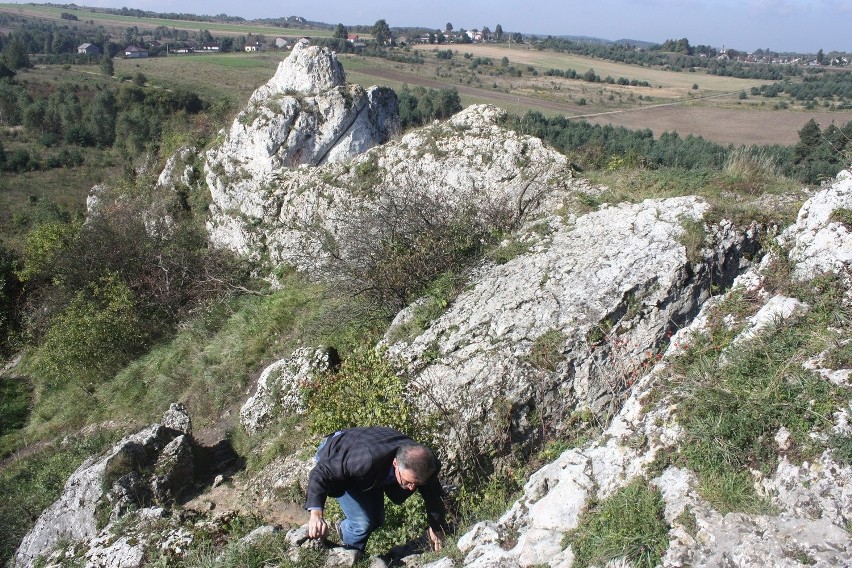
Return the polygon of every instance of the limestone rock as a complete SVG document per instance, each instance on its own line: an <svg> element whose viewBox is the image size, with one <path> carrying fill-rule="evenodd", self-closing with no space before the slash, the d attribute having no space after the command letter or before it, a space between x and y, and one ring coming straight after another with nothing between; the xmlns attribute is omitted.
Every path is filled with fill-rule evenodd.
<svg viewBox="0 0 852 568"><path fill-rule="evenodd" d="M277 361L266 368L259 377L255 393L245 402L240 411L240 421L247 433L253 434L263 429L275 416L287 413L305 413L300 390L301 383L312 379L314 375L330 370L339 364L339 358L335 348L321 347L316 349L302 348L297 350L288 358Z"/></svg>
<svg viewBox="0 0 852 568"><path fill-rule="evenodd" d="M396 321L386 336L390 354L408 362L418 384L429 392L420 399L424 409L434 410L430 401L440 401L441 411L453 417L445 426L450 432L451 450L464 451L464 444L494 448L534 442L540 429L527 418L535 410L558 432L573 409L586 408L603 415L620 395L653 363L648 354L664 344L671 329L688 324L710 294L710 285L728 284L738 272L744 254L753 249L757 233L718 229L707 244L705 256L693 264L680 241L684 220L701 221L708 206L699 199L686 197L607 207L569 220L552 213L530 223L516 238L527 244L529 251L500 265L485 267L471 278L467 288L427 330L409 342L393 339ZM549 362L540 360L542 348Z"/></svg>
<svg viewBox="0 0 852 568"><path fill-rule="evenodd" d="M173 427L155 424L123 439L103 454L86 460L69 478L60 497L41 514L35 525L23 539L15 555L15 566L29 567L41 556L47 556L60 541L87 542L96 537L104 524L116 520L132 509L144 509L154 497L169 501L191 480L193 466L192 455L192 441L188 435L181 435L174 427L177 423L187 427L190 419L174 404L164 419ZM119 543L117 549L110 549L116 542L110 538L108 545L104 540L95 547L103 550L95 555L121 564L99 564L92 559L93 565L126 566L137 554L134 547ZM150 468L156 473L152 476L146 473ZM185 415L184 419L175 421L179 415Z"/></svg>
<svg viewBox="0 0 852 568"><path fill-rule="evenodd" d="M720 514L701 498L695 473L671 465L652 481L660 490L665 504L665 520L671 525L669 546L661 562L664 567L699 566L800 566L802 561L815 566L852 566L852 544L848 532L852 502L852 466L838 463L830 450L815 459L795 466L782 454L775 472L756 481L760 493L769 497L779 512L771 515ZM681 353L678 343L706 324L706 311L719 302L707 302L691 325L675 334L670 347L658 365L633 386L623 407L599 439L569 450L531 476L520 499L493 526L495 531L512 531L519 536L512 550L502 550L490 538L478 536L479 525L458 540L466 545L464 566L507 565L530 566L545 560L550 566L571 567L571 549L561 550L561 535L575 527L589 499L603 499L638 476L644 476L658 452L675 449L682 431L677 421L677 408L665 392L647 398L668 363L668 357ZM817 224L799 223L784 232L783 240L792 245L791 257L804 274L813 267L811 253L819 256L830 252L820 248L804 253L795 246L809 241L833 223L831 212L823 211ZM766 332L768 322L793 315L801 306L790 299L755 295L760 301L762 314L745 323L752 339ZM731 294L741 294L744 288L757 290L771 265L764 263L751 269L749 277L739 278ZM817 211L817 204L831 202L851 177L847 176L832 187L822 190L801 211ZM849 406L836 412L834 432L849 435ZM835 255L834 260L819 265L842 275L847 271L845 262ZM786 443L783 430L775 436L779 446ZM694 520L689 527L683 524L686 512ZM845 207L842 200L833 205Z"/></svg>
<svg viewBox="0 0 852 568"><path fill-rule="evenodd" d="M185 405L181 403L172 403L164 415L161 423L165 427L180 433L192 436L192 425L190 416Z"/></svg>
<svg viewBox="0 0 852 568"><path fill-rule="evenodd" d="M833 218L834 212L840 209L852 210L852 176L847 170L838 174L837 179L832 185L818 193L804 204L798 214L795 224L786 230L779 240L782 244L791 246L790 257L796 264L796 275L801 278L809 278L824 272L838 273L852 264L852 228Z"/></svg>
<svg viewBox="0 0 852 568"><path fill-rule="evenodd" d="M166 504L171 504L192 481L194 473L193 445L189 436L185 435L180 435L166 445L158 457L154 465L154 474L151 485L154 498L157 503Z"/></svg>
<svg viewBox="0 0 852 568"><path fill-rule="evenodd" d="M343 162L387 140L398 124L397 98L394 92L388 88L372 87L368 91L357 85L346 85L344 72L334 53L324 48L299 46L281 63L275 76L253 94L246 108L236 118L228 131L222 133L223 142L205 154L205 184L212 196L211 220L208 228L215 243L248 255L258 254L257 243L244 227L238 227L239 211L253 217L261 216L279 184L277 177L289 167Z"/></svg>

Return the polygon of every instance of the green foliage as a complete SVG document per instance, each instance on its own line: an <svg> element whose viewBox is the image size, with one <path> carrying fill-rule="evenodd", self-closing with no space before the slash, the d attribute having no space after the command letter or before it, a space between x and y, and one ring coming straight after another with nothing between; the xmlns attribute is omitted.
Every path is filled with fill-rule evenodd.
<svg viewBox="0 0 852 568"><path fill-rule="evenodd" d="M522 468L513 475L494 473L484 479L476 481L475 476L471 476L472 481L460 487L457 495L455 495L452 510L456 517L455 524L460 527L471 526L480 521L499 518L517 497L525 480L525 472Z"/></svg>
<svg viewBox="0 0 852 568"><path fill-rule="evenodd" d="M830 439L829 444L834 450L834 458L840 463L846 465L852 465L852 435L833 435Z"/></svg>
<svg viewBox="0 0 852 568"><path fill-rule="evenodd" d="M577 528L566 534L564 544L571 545L575 555L575 565L579 568L604 564L613 559L625 557L637 568L653 568L658 565L668 546L668 535L669 527L664 517L664 502L659 491L640 478L629 484L599 503L592 503L587 511L581 517Z"/></svg>
<svg viewBox="0 0 852 568"><path fill-rule="evenodd" d="M79 292L70 303L52 322L30 368L31 372L41 377L50 388L58 389L64 385L73 385L81 388L90 394L94 392L96 385L108 378L145 349L150 336L150 332L139 312L137 300L127 286L114 274L109 274L98 282Z"/></svg>
<svg viewBox="0 0 852 568"><path fill-rule="evenodd" d="M19 327L19 316L18 303L21 297L21 283L15 270L17 266L17 256L13 251L6 249L0 242L0 356L7 355L11 350L10 337ZM0 416L4 415L0 411Z"/></svg>
<svg viewBox="0 0 852 568"><path fill-rule="evenodd" d="M22 266L17 275L23 283L31 283L35 281L44 283L51 282L54 278L54 267L59 255L64 251L76 234L78 229L74 226L66 223L50 222L38 226L28 234L22 261Z"/></svg>
<svg viewBox="0 0 852 568"><path fill-rule="evenodd" d="M392 343L401 340L409 340L419 335L429 327L430 323L439 317L445 311L460 292L464 282L462 277L454 272L448 271L438 276L428 286L420 299L412 308L413 313L409 322L403 326L388 340Z"/></svg>
<svg viewBox="0 0 852 568"><path fill-rule="evenodd" d="M5 500L0 510L0 559L9 559L15 551L24 535L30 530L43 510L58 498L69 476L80 464L83 460L101 451L121 437L119 432L100 431L93 436L72 437L68 443L49 445L27 456L13 461L0 469L0 492Z"/></svg>
<svg viewBox="0 0 852 568"><path fill-rule="evenodd" d="M848 230L852 230L852 209L844 208L837 208L832 211L831 217L831 221L841 223Z"/></svg>
<svg viewBox="0 0 852 568"><path fill-rule="evenodd" d="M311 432L318 434L324 434L351 427L370 425L377 425L393 427L417 439L422 439L423 424L419 422L415 407L407 396L408 384L407 377L382 353L368 346L362 346L351 353L343 361L339 369L322 374L302 386L307 407Z"/></svg>
<svg viewBox="0 0 852 568"><path fill-rule="evenodd" d="M189 551L184 560L180 561L166 556L153 558L152 566L180 566L184 568L228 568L236 566L243 568L266 568L273 566L280 568L321 568L324 564L324 556L321 551L304 549L297 560L289 558L286 553L290 546L283 532L265 536L248 543L241 543L238 537L232 537L227 539L203 539ZM217 546L217 541L224 541L228 544Z"/></svg>
<svg viewBox="0 0 852 568"><path fill-rule="evenodd" d="M398 93L398 105L400 116L400 125L403 130L424 125L436 120L442 120L450 117L462 109L460 98L458 92L455 88L435 89L420 87L410 88L404 85Z"/></svg>
<svg viewBox="0 0 852 568"><path fill-rule="evenodd" d="M678 239L680 243L685 248L687 260L692 263L700 262L703 258L702 251L704 247L705 233L704 222L691 219L683 219L681 222L682 232Z"/></svg>
<svg viewBox="0 0 852 568"><path fill-rule="evenodd" d="M531 244L519 239L514 238L507 241L503 242L496 246L488 253L488 257L497 264L504 264L528 252Z"/></svg>
<svg viewBox="0 0 852 568"><path fill-rule="evenodd" d="M109 55L104 54L101 59L100 63L100 67L101 73L111 78L114 74L114 65L112 59Z"/></svg>
<svg viewBox="0 0 852 568"><path fill-rule="evenodd" d="M424 510L424 503L419 493L416 493L401 504L395 504L385 497L385 522L383 526L371 534L366 550L369 555L380 554L386 554L393 547L416 539L425 533L428 527Z"/></svg>
<svg viewBox="0 0 852 568"><path fill-rule="evenodd" d="M29 413L31 390L30 386L22 379L0 377L0 441L6 435L23 427ZM0 457L5 454L2 442L0 442Z"/></svg>
<svg viewBox="0 0 852 568"><path fill-rule="evenodd" d="M790 431L793 444L787 455L792 459L807 459L825 449L825 443L810 435L814 431L824 430L832 424L831 417L844 400L838 388L802 367L802 362L808 353L821 350L825 344L828 325L848 325L849 320L838 287L829 282L814 281L798 285L798 296L812 305L811 311L801 321L781 324L752 340L729 346L736 330L731 330L722 322L713 320L708 335L697 337L677 363L677 373L684 378L678 405L679 415L685 434L679 450L685 464L698 473L702 494L721 512L734 510L763 511L767 505L755 495L750 470L755 469L767 474L775 469L778 457L774 436L782 426Z"/></svg>

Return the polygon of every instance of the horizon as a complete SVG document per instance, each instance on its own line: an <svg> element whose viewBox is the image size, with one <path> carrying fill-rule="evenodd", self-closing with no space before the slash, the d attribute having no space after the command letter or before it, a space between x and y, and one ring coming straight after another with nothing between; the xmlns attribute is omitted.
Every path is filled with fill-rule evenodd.
<svg viewBox="0 0 852 568"><path fill-rule="evenodd" d="M723 0L712 4L695 0L601 0L593 2L543 0L529 5L501 1L489 2L474 0L463 5L439 0L428 5L381 0L359 4L337 0L329 0L320 5L306 5L293 2L275 3L265 0L238 6L225 0L187 0L176 7L172 0L88 0L82 7L130 8L161 13L185 13L210 16L224 14L250 19L276 18L298 16L310 21L332 24L371 25L382 18L392 27L417 27L444 30L447 22L452 23L454 29L481 29L486 26L493 30L499 23L505 32L542 36L583 36L615 41L623 39L659 43L669 39L687 38L691 44L750 51L769 49L776 52L817 53L820 49L826 52L852 52L852 42L846 32L846 24L852 20L852 2L845 0L749 0L742 2ZM12 2L18 4L39 4L43 2Z"/></svg>

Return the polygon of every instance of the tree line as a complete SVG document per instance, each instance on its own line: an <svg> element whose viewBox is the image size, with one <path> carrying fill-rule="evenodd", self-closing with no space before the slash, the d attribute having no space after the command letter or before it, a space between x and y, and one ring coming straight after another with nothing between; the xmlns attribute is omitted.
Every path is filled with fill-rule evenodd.
<svg viewBox="0 0 852 568"><path fill-rule="evenodd" d="M655 139L650 129L634 130L608 125L597 125L561 117L548 118L538 112L532 111L522 116L507 115L503 121L506 126L524 134L538 137L569 157L580 169L599 169L607 167L613 158L625 158L627 163L653 168L674 167L718 170L725 166L729 157L737 148L732 145L725 146L691 135L683 137L676 133L664 133ZM813 184L832 177L849 164L849 157L852 153L852 121L841 127L831 124L823 129L812 119L799 132L799 142L794 146L752 146L749 150L752 154L767 156L777 165L780 173L807 184Z"/></svg>
<svg viewBox="0 0 852 568"><path fill-rule="evenodd" d="M78 147L113 148L133 154L143 150L159 138L164 123L177 113L196 114L209 107L196 93L178 89L172 90L144 88L145 77L139 74L134 81L95 90L68 84L52 87L34 83L21 84L7 78L0 80L0 125L7 127L22 127L25 140L36 142L40 148L62 148L58 159L41 160L30 150L22 148L9 152L0 145L0 169L7 171L25 171L54 167L79 165L82 161Z"/></svg>

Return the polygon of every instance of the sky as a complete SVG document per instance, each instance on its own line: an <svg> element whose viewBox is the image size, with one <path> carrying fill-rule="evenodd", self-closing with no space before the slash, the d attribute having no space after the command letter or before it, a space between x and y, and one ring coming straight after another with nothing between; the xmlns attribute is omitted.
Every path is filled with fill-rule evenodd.
<svg viewBox="0 0 852 568"><path fill-rule="evenodd" d="M689 38L690 43L752 51L761 48L781 52L815 53L819 50L852 52L852 0L497 0L315 0L310 2L283 0L255 0L244 2L215 0L80 0L79 5L135 8L160 12L183 12L212 15L222 13L249 18L268 18L294 16L332 24L372 24L379 19L385 19L390 26L419 26L441 29L449 22L457 29L480 29L486 25L493 31L498 23L507 31L541 35L584 35L612 40L634 39L661 43L667 39Z"/></svg>

